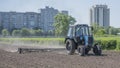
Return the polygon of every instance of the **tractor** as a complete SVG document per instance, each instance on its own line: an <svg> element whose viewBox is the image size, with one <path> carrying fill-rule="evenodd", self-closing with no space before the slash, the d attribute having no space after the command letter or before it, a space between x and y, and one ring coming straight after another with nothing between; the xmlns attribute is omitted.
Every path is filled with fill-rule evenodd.
<svg viewBox="0 0 120 68"><path fill-rule="evenodd" d="M68 30L67 37L65 39L65 43L67 52L69 55L73 55L75 52L76 51L77 51L79 55L84 56L88 54L91 49L92 49L94 54L97 55L101 55L102 51L102 50L99 44L98 43L94 43L94 39L92 34L92 30L94 30L94 29L86 24L77 24L75 25L70 25Z"/></svg>

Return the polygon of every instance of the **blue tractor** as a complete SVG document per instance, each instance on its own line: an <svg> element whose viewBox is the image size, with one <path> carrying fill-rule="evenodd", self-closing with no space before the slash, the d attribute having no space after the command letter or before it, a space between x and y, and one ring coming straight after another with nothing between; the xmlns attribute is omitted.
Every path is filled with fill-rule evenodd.
<svg viewBox="0 0 120 68"><path fill-rule="evenodd" d="M66 49L68 54L71 55L75 53L75 50L77 50L78 54L82 56L83 56L87 55L90 50L92 49L94 54L97 55L101 55L102 51L100 46L96 43L94 43L94 39L92 34L92 30L94 30L86 24L78 24L76 25L70 25L69 28L67 36L65 39Z"/></svg>

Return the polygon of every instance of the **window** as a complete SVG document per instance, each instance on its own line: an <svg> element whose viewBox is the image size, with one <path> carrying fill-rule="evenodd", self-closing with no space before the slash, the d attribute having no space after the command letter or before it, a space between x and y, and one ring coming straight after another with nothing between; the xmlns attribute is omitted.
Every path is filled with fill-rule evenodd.
<svg viewBox="0 0 120 68"><path fill-rule="evenodd" d="M68 36L72 36L73 32L73 30L71 26L68 31L67 37Z"/></svg>
<svg viewBox="0 0 120 68"><path fill-rule="evenodd" d="M87 26L77 26L76 29L76 36L85 35L90 35L89 31L89 27Z"/></svg>
<svg viewBox="0 0 120 68"><path fill-rule="evenodd" d="M33 26L35 25L34 21L30 21L30 25Z"/></svg>

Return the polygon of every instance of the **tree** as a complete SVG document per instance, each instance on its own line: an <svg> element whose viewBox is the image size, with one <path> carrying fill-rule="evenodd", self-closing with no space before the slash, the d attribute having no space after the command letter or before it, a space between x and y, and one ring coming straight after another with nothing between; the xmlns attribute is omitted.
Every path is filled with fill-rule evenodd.
<svg viewBox="0 0 120 68"><path fill-rule="evenodd" d="M111 27L104 27L104 28L96 24L92 24L93 30L94 28L93 33L95 35L101 35L108 34L113 35L117 35L118 32L119 34L119 28L115 28L110 26Z"/></svg>
<svg viewBox="0 0 120 68"><path fill-rule="evenodd" d="M54 36L54 31L50 30L48 32L49 37L50 36Z"/></svg>
<svg viewBox="0 0 120 68"><path fill-rule="evenodd" d="M63 36L67 34L68 28L70 24L74 24L76 21L74 18L68 15L67 15L60 13L58 14L54 17L55 19L55 21L53 25L55 28L55 33L58 37L58 35L62 35Z"/></svg>
<svg viewBox="0 0 120 68"><path fill-rule="evenodd" d="M21 36L21 30L13 30L12 35L13 36Z"/></svg>
<svg viewBox="0 0 120 68"><path fill-rule="evenodd" d="M3 29L2 32L2 34L5 38L5 36L9 36L9 31L7 29Z"/></svg>
<svg viewBox="0 0 120 68"><path fill-rule="evenodd" d="M99 29L96 33L96 35L103 36L105 33L105 29Z"/></svg>
<svg viewBox="0 0 120 68"><path fill-rule="evenodd" d="M106 27L108 28L103 28L105 29L105 33L108 34L109 34L109 28L111 27Z"/></svg>
<svg viewBox="0 0 120 68"><path fill-rule="evenodd" d="M42 35L43 31L39 29L37 30L35 30L35 35L38 36Z"/></svg>
<svg viewBox="0 0 120 68"><path fill-rule="evenodd" d="M24 36L29 36L30 34L29 30L26 28L22 28L21 31L21 35Z"/></svg>
<svg viewBox="0 0 120 68"><path fill-rule="evenodd" d="M0 25L0 35L2 33L3 27L4 26Z"/></svg>
<svg viewBox="0 0 120 68"><path fill-rule="evenodd" d="M35 30L31 29L29 31L30 34L28 35L35 36Z"/></svg>
<svg viewBox="0 0 120 68"><path fill-rule="evenodd" d="M95 22L93 25L92 23L93 30L93 34L96 35L96 34L101 27L97 24Z"/></svg>
<svg viewBox="0 0 120 68"><path fill-rule="evenodd" d="M119 34L119 29L112 27L109 28L109 33L112 35L117 35L118 32Z"/></svg>

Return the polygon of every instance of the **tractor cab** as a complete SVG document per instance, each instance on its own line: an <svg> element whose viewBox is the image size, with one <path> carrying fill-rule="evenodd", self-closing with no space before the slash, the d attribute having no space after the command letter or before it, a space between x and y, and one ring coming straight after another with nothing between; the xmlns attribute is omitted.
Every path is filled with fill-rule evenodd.
<svg viewBox="0 0 120 68"><path fill-rule="evenodd" d="M68 37L79 36L85 35L88 36L88 35L91 36L92 36L91 27L87 26L89 25L83 24L81 25L73 25L69 26L68 35L67 34Z"/></svg>
<svg viewBox="0 0 120 68"><path fill-rule="evenodd" d="M84 35L88 36L92 35L90 28L91 29L88 25L76 25L75 28L75 32L76 36L81 36L79 35L84 36Z"/></svg>
<svg viewBox="0 0 120 68"><path fill-rule="evenodd" d="M90 28L88 25L84 24L79 24L77 25L71 25L69 28L67 37L75 40L75 42L79 45L80 45L92 46L93 42L93 38L91 26ZM88 44L89 44L90 45L88 45Z"/></svg>
<svg viewBox="0 0 120 68"><path fill-rule="evenodd" d="M76 41L79 45L92 46L93 42L93 37L91 29L92 28L87 25L83 24L84 25L76 25L75 28L75 38L73 38L77 40Z"/></svg>

